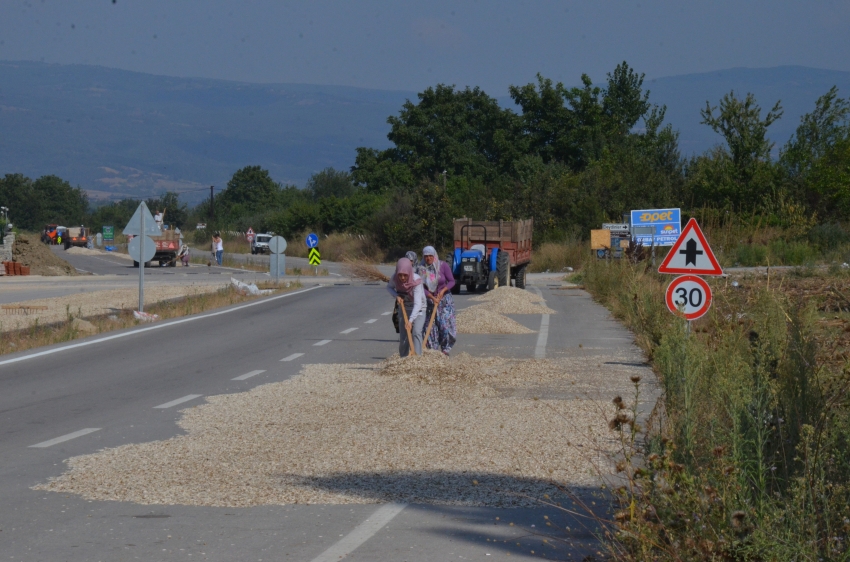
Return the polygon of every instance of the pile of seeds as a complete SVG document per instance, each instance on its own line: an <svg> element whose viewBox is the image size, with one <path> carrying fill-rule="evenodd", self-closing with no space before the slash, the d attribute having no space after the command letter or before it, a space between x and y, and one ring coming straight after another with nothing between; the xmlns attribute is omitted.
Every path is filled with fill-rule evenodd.
<svg viewBox="0 0 850 562"><path fill-rule="evenodd" d="M456 317L458 333L473 334L524 334L534 332L518 322L492 310L488 304L472 306L459 312Z"/></svg>
<svg viewBox="0 0 850 562"><path fill-rule="evenodd" d="M130 501L145 504L177 504L236 507L269 504L328 504L400 501L439 504L512 507L537 505L534 499L556 492L553 482L568 485L591 485L598 482L596 475L608 473L618 440L605 424L614 410L608 395L602 400L548 397L546 388L572 380L571 369L582 368L572 359L519 361L485 360L464 355L447 359L428 353L421 357L388 360L380 365L306 365L299 376L288 381L260 386L248 392L210 397L207 404L186 410L179 425L188 433L164 441L128 445L70 459L70 470L35 489L78 494L90 500ZM451 373L456 360L459 372Z"/></svg>
<svg viewBox="0 0 850 562"><path fill-rule="evenodd" d="M494 312L502 314L553 314L556 312L545 305L540 297L525 290L512 287L505 286L499 287L482 295L469 299L475 301L482 301L488 303L485 305L477 305L483 308L485 307Z"/></svg>

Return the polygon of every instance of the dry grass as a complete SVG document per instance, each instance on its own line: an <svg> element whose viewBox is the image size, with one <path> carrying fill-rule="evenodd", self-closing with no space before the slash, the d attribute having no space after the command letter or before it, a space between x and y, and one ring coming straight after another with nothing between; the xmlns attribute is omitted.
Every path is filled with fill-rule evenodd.
<svg viewBox="0 0 850 562"><path fill-rule="evenodd" d="M555 272L566 271L566 267L579 268L590 251L589 242L576 240L562 243L547 242L534 249L531 264L528 269L532 272L543 272L550 271Z"/></svg>
<svg viewBox="0 0 850 562"><path fill-rule="evenodd" d="M399 501L435 504L511 507L537 505L534 499L558 492L553 483L590 485L598 482L597 474L610 472L610 455L618 445L604 422L614 409L609 401L577 397L546 400L547 388L569 388L587 367L587 361L573 359L512 361L460 355L449 360L437 353L419 357L390 359L379 365L308 365L292 380L259 386L248 392L210 397L207 404L185 410L179 425L188 433L158 442L128 445L70 459L69 471L35 489L78 494L90 500L130 501L143 504L179 504L236 507L275 504L342 504ZM628 388L628 377L624 372L620 383Z"/></svg>
<svg viewBox="0 0 850 562"><path fill-rule="evenodd" d="M390 278L379 270L375 265L359 261L346 259L344 262L344 269L349 276L354 279L358 279L368 281L389 282Z"/></svg>
<svg viewBox="0 0 850 562"><path fill-rule="evenodd" d="M318 248L323 261L340 262L347 260L354 260L377 263L383 260L385 254L374 240L365 235L334 233L326 236L321 234ZM305 232L288 241L287 255L297 257L307 258L309 250L304 241L309 233Z"/></svg>

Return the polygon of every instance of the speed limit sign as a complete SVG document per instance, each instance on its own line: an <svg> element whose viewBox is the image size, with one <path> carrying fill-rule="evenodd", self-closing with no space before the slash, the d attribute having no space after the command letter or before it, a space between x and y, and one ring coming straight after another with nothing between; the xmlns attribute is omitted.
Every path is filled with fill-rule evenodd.
<svg viewBox="0 0 850 562"><path fill-rule="evenodd" d="M693 320L705 315L711 306L712 294L709 285L700 277L693 275L683 275L673 280L668 287L666 293L666 304L670 311L688 320Z"/></svg>

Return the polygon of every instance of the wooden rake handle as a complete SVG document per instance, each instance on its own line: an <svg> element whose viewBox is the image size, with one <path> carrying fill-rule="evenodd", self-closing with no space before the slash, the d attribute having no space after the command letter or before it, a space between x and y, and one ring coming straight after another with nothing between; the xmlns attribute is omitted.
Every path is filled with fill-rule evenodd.
<svg viewBox="0 0 850 562"><path fill-rule="evenodd" d="M417 355L415 348L413 343L411 330L408 326L409 323L403 299L401 297L397 297L397 300L404 319L406 332L408 337L409 347L412 355Z"/></svg>
<svg viewBox="0 0 850 562"><path fill-rule="evenodd" d="M437 303L434 303L434 305L430 319L424 337L426 342L430 335L438 308L441 301L444 295L440 297Z"/></svg>

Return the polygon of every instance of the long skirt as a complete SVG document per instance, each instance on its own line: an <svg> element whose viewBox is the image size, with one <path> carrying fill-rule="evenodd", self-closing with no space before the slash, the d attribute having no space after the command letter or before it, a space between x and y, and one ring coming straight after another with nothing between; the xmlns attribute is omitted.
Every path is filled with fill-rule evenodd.
<svg viewBox="0 0 850 562"><path fill-rule="evenodd" d="M440 350L448 355L457 340L457 332L455 307L451 293L447 292L438 306L436 315L431 332L428 336L427 347L430 349ZM428 300L428 322L433 311L433 302Z"/></svg>

